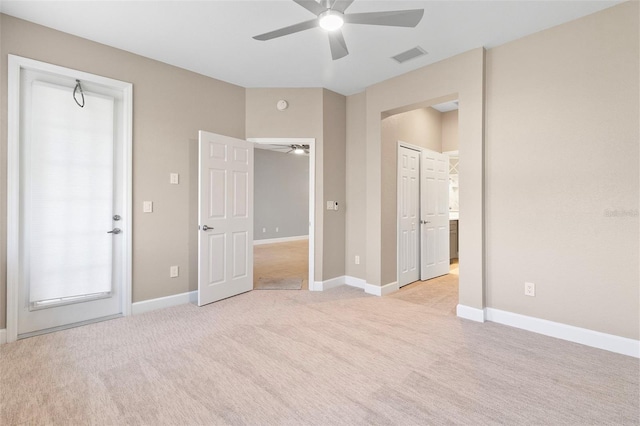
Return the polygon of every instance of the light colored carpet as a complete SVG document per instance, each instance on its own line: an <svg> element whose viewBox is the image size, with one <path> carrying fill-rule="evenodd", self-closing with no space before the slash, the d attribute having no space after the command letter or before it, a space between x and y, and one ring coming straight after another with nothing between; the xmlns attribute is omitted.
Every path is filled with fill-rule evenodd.
<svg viewBox="0 0 640 426"><path fill-rule="evenodd" d="M254 286L254 289L259 290L300 290L302 286L302 278L259 278Z"/></svg>
<svg viewBox="0 0 640 426"><path fill-rule="evenodd" d="M639 424L639 360L491 323L480 324L457 318L441 309L405 300L402 289L396 296L383 298L365 295L362 290L341 286L322 293L254 291L200 308L186 305L35 337L0 347L0 424L4 426L20 424L191 425L245 424L252 425L354 425L375 424L420 425L461 424L548 425Z"/></svg>
<svg viewBox="0 0 640 426"><path fill-rule="evenodd" d="M294 278L302 279L302 284L301 289L308 290L308 276L309 272L308 255L308 240L298 240L285 242L259 245L254 246L254 287L255 289L259 278L271 278L275 279Z"/></svg>

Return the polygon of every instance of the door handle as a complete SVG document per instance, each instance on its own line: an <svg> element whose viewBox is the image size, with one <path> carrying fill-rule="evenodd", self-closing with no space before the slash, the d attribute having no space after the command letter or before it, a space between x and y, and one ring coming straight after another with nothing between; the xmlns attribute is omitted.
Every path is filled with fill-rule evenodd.
<svg viewBox="0 0 640 426"><path fill-rule="evenodd" d="M120 234L122 232L121 229L117 228L114 228L113 230L106 232L109 233L116 234Z"/></svg>
<svg viewBox="0 0 640 426"><path fill-rule="evenodd" d="M207 230L211 230L215 229L213 227L209 227L206 225L205 224L202 228L202 230L207 231Z"/></svg>
<svg viewBox="0 0 640 426"><path fill-rule="evenodd" d="M420 223L423 224L427 224L431 222L425 220L421 220Z"/></svg>

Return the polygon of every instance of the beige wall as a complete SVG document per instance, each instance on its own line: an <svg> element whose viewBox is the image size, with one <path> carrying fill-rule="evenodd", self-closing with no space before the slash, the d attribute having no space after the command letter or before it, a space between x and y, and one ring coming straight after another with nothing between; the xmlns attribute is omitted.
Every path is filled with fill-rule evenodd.
<svg viewBox="0 0 640 426"><path fill-rule="evenodd" d="M458 139L458 110L442 113L442 152L457 151L459 146Z"/></svg>
<svg viewBox="0 0 640 426"><path fill-rule="evenodd" d="M0 103L2 126L0 134L0 192L1 207L0 212L1 255L0 274L0 328L5 328L6 304L6 204L7 94L7 54L13 54L133 83L133 210L133 302L181 293L196 289L197 277L192 274L194 258L190 254L195 248L196 229L191 218L196 214L197 199L192 196L192 173L197 165L197 156L193 155L198 130L202 129L244 139L245 125L245 89L70 35L7 16L0 15L1 32ZM154 200L154 214L141 214L142 200ZM182 182L177 186L168 184L170 171L180 173ZM181 277L170 279L168 272L171 265L180 265Z"/></svg>
<svg viewBox="0 0 640 426"><path fill-rule="evenodd" d="M346 244L345 274L362 280L366 280L366 240L367 231L365 219L366 213L366 164L366 92L347 97L346 106L346 116L347 120L346 137L346 204L345 208ZM360 264L355 265L355 256L360 256Z"/></svg>
<svg viewBox="0 0 640 426"><path fill-rule="evenodd" d="M639 184L639 62L638 2L629 2L490 50L487 54L486 202L487 206L487 306L635 339L639 338ZM536 297L523 296L525 280L536 283ZM633 216L607 217L607 210L628 212ZM461 164L467 159L461 152Z"/></svg>
<svg viewBox="0 0 640 426"><path fill-rule="evenodd" d="M323 229L323 240L324 244L323 251L323 281L345 275L345 222L346 200L346 97L328 90L323 90L323 181L324 202L329 201L338 201L339 211L325 209Z"/></svg>
<svg viewBox="0 0 640 426"><path fill-rule="evenodd" d="M442 152L442 147L443 129L442 118L443 114L431 107L427 107L401 113L387 117L382 120L382 130L383 145L387 143L393 144L401 141L426 148L438 152Z"/></svg>
<svg viewBox="0 0 640 426"><path fill-rule="evenodd" d="M321 281L344 275L345 244L344 229L344 208L337 211L326 211L324 207L327 200L334 200L344 207L345 202L345 171L346 101L345 97L323 89L246 89L246 134L247 138L300 137L315 138L316 142L315 247L315 281ZM276 102L281 99L287 100L290 106L284 111L276 110Z"/></svg>

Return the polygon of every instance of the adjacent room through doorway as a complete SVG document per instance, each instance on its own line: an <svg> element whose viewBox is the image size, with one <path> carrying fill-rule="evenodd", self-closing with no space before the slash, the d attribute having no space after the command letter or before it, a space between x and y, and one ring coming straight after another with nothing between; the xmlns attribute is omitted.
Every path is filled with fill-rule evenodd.
<svg viewBox="0 0 640 426"><path fill-rule="evenodd" d="M255 144L254 211L254 290L309 290L310 204L310 144L303 141L271 140L270 143L259 142Z"/></svg>
<svg viewBox="0 0 640 426"><path fill-rule="evenodd" d="M458 102L454 100L427 107L418 108L386 117L381 122L383 144L394 145L397 156L397 265L398 287L404 290L399 294L420 292L420 297L426 303L443 304L442 308L455 316L458 299L459 270L458 251L459 212Z"/></svg>

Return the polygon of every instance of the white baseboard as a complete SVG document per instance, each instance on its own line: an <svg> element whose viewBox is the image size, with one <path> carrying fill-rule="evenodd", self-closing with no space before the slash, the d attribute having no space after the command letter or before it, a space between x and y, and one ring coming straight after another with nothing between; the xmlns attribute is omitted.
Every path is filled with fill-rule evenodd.
<svg viewBox="0 0 640 426"><path fill-rule="evenodd" d="M323 291L340 286L345 284L345 276L340 276L328 280L322 281L318 281L314 282L313 288L310 288L311 291Z"/></svg>
<svg viewBox="0 0 640 426"><path fill-rule="evenodd" d="M458 317L478 322L485 322L485 311L482 309L474 308L464 305L458 304L456 309L456 313Z"/></svg>
<svg viewBox="0 0 640 426"><path fill-rule="evenodd" d="M354 277L345 275L344 277L345 283L346 285L362 289L364 290L366 286L366 280L359 278Z"/></svg>
<svg viewBox="0 0 640 426"><path fill-rule="evenodd" d="M132 303L131 315L136 315L141 314L159 309L175 306L183 304L197 302L197 291L193 291L149 300Z"/></svg>
<svg viewBox="0 0 640 426"><path fill-rule="evenodd" d="M486 319L490 321L537 333L584 345L638 358L640 358L640 341L569 325L500 310L492 308L486 308Z"/></svg>
<svg viewBox="0 0 640 426"><path fill-rule="evenodd" d="M379 296L384 296L399 290L399 286L397 282L393 282L382 286L379 286L367 283L365 285L365 293L374 295Z"/></svg>
<svg viewBox="0 0 640 426"><path fill-rule="evenodd" d="M369 284L363 279L350 276L342 276L321 282L319 281L314 282L310 289L312 291L322 291L342 285L346 285L362 289L367 293L378 296L384 296L400 289L397 282L390 283L383 286L380 286Z"/></svg>
<svg viewBox="0 0 640 426"><path fill-rule="evenodd" d="M308 235L300 235L302 236L297 236L277 238L265 239L259 240L255 240L253 241L253 245L259 245L277 243L288 242L293 241L306 240L310 239Z"/></svg>
<svg viewBox="0 0 640 426"><path fill-rule="evenodd" d="M7 341L7 334L6 329L0 329L0 344L5 344Z"/></svg>

